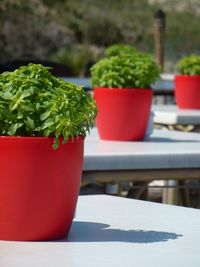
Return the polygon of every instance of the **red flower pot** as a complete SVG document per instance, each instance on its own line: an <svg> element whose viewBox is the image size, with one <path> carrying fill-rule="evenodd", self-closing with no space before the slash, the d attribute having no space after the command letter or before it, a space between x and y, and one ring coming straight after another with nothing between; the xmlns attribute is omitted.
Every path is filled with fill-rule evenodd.
<svg viewBox="0 0 200 267"><path fill-rule="evenodd" d="M175 99L178 107L182 109L200 109L200 76L194 75L196 76L184 75L176 75L175 78Z"/></svg>
<svg viewBox="0 0 200 267"><path fill-rule="evenodd" d="M53 138L41 137L0 137L0 167L1 171L0 178L0 240L16 240L20 241L41 240L49 240L62 238L67 235L73 219L80 186L83 158L83 147L84 139L80 137L79 139L70 140L65 144L60 145L56 151L52 149Z"/></svg>
<svg viewBox="0 0 200 267"><path fill-rule="evenodd" d="M98 113L96 123L98 130L100 138L106 140L133 141L140 141L144 139L145 135L150 114L153 91L149 89L125 89L111 88L113 89L105 88L94 88L94 96L98 109Z"/></svg>

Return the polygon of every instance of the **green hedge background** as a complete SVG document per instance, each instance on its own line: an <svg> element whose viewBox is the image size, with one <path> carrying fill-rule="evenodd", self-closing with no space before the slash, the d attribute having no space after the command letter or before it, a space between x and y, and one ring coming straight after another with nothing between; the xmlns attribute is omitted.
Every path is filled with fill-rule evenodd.
<svg viewBox="0 0 200 267"><path fill-rule="evenodd" d="M101 57L105 48L110 45L116 43L124 43L129 44L143 51L155 54L154 35L154 15L157 9L161 8L166 14L165 68L165 72L171 72L175 71L175 64L177 60L183 56L200 52L200 36L199 32L200 18L200 0L106 0L108 1L97 0L0 0L0 61L15 59L33 59L52 60L67 64L73 69L74 75L84 76L88 76L88 69L97 59Z"/></svg>

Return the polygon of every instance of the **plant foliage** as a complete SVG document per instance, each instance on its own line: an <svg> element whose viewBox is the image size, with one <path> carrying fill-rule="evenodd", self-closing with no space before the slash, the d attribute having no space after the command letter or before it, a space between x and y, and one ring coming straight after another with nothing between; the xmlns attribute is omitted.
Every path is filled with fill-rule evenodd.
<svg viewBox="0 0 200 267"><path fill-rule="evenodd" d="M106 57L116 56L120 55L129 54L133 54L137 52L136 48L133 47L127 44L114 44L110 46L105 49L105 53Z"/></svg>
<svg viewBox="0 0 200 267"><path fill-rule="evenodd" d="M91 69L91 78L92 86L95 87L121 88L149 88L156 80L159 76L159 67L151 56L147 54L137 53L132 55L125 54L121 56L116 56L108 58L105 58L97 62Z"/></svg>
<svg viewBox="0 0 200 267"><path fill-rule="evenodd" d="M65 143L69 139L67 138L81 135L85 135L88 130L93 126L96 114L96 107L94 102L92 96L86 94L83 88L72 83L65 82L64 80L55 77L49 72L49 68L38 64L30 64L27 66L23 66L12 72L5 72L0 75L0 134L6 136L46 136L55 137L53 147L57 148L59 144L59 137L63 137Z"/></svg>
<svg viewBox="0 0 200 267"><path fill-rule="evenodd" d="M200 75L200 56L198 55L194 55L195 54L185 57L178 61L177 66L178 69L181 74L190 75Z"/></svg>

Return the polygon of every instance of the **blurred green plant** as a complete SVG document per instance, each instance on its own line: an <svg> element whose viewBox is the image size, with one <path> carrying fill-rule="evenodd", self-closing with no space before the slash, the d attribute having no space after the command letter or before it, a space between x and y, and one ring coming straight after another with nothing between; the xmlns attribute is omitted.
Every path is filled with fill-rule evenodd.
<svg viewBox="0 0 200 267"><path fill-rule="evenodd" d="M75 45L73 46L69 46L58 51L52 58L54 61L70 66L74 75L74 76L78 76L82 77L85 76L89 76L89 70L92 65L98 60L102 57L102 50L96 48L88 45Z"/></svg>
<svg viewBox="0 0 200 267"><path fill-rule="evenodd" d="M187 56L180 59L177 63L177 68L181 74L190 75L200 75L200 55L198 55L192 54L194 55Z"/></svg>
<svg viewBox="0 0 200 267"><path fill-rule="evenodd" d="M154 60L152 56L147 54L137 53L132 55L125 54L121 56L116 56L102 59L92 66L91 71L91 78L92 86L95 87L121 88L150 88L151 84L154 83L159 76L160 71L158 66Z"/></svg>
<svg viewBox="0 0 200 267"><path fill-rule="evenodd" d="M120 55L118 56L125 54L133 54L138 52L139 51L135 48L127 44L114 44L110 46L105 49L105 56L107 57L116 56Z"/></svg>

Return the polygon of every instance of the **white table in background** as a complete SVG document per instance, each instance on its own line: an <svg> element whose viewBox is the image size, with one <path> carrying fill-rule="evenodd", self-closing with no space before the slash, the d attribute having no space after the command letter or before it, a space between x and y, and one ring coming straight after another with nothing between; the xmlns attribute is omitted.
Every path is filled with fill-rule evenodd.
<svg viewBox="0 0 200 267"><path fill-rule="evenodd" d="M162 90L165 94L167 92L169 93L173 93L174 89L174 75L172 74L161 74L159 79L153 84L151 86L155 94L158 92L162 92ZM86 89L91 90L92 88L91 79L88 77L61 77L66 81L71 82L82 86Z"/></svg>
<svg viewBox="0 0 200 267"><path fill-rule="evenodd" d="M165 130L154 130L152 135L145 141L137 142L104 141L99 139L96 128L95 127L85 141L84 164L82 182L93 181L107 183L127 181L132 181L139 182L143 181L150 182L154 180L169 180L173 179L177 180L200 179L200 134ZM175 204L174 196L171 196L167 203Z"/></svg>
<svg viewBox="0 0 200 267"><path fill-rule="evenodd" d="M44 242L18 242L0 241L0 266L3 267L107 267L121 267L142 266L155 267L159 266L166 267L196 267L200 266L200 233L199 229L200 221L200 211L196 209L186 208L137 200L101 195L91 196L83 196L79 197L76 214L68 239Z"/></svg>
<svg viewBox="0 0 200 267"><path fill-rule="evenodd" d="M153 117L153 121L155 125L161 126L161 128L165 127L171 130L177 130L191 132L200 132L200 110L183 109L179 109L176 105L154 105L152 109L154 115ZM174 180L170 181L166 181L165 184L167 185L171 184L175 185L178 183Z"/></svg>
<svg viewBox="0 0 200 267"><path fill-rule="evenodd" d="M153 105L152 110L154 113L154 123L168 126L173 125L200 125L200 110L180 109L175 105Z"/></svg>

